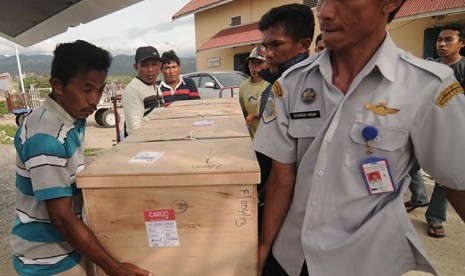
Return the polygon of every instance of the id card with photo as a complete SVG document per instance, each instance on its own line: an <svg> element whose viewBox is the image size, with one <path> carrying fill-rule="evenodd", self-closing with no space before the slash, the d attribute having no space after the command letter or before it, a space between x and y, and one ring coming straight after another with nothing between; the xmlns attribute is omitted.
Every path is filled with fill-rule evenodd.
<svg viewBox="0 0 465 276"><path fill-rule="evenodd" d="M365 182L367 185L369 195L378 194L389 192L393 192L395 190L394 185L388 164L386 159L373 157L367 159L362 162L361 167Z"/></svg>

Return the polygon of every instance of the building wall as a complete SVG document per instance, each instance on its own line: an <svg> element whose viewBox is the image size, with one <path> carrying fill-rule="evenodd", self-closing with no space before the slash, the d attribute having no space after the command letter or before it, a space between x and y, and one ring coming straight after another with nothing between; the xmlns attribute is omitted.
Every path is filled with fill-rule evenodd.
<svg viewBox="0 0 465 276"><path fill-rule="evenodd" d="M423 58L423 49L424 33L425 29L435 27L441 26L448 23L457 22L465 22L465 13L459 14L448 16L431 17L400 21L389 24L387 29L395 42L397 46L413 54L418 57Z"/></svg>
<svg viewBox="0 0 465 276"><path fill-rule="evenodd" d="M290 0L237 0L205 11L195 13L194 17L196 32L196 46L197 48L207 41L213 36L221 30L229 27L231 17L237 16L241 16L242 25L258 21L264 13L273 7L293 3L301 2L302 1Z"/></svg>
<svg viewBox="0 0 465 276"><path fill-rule="evenodd" d="M249 45L245 46L235 47L233 48L215 49L198 52L196 56L197 63L196 65L198 71L211 71L234 70L234 55L240 53L245 53L249 52L253 49L254 45ZM220 66L216 67L208 67L208 60L214 58L220 57Z"/></svg>
<svg viewBox="0 0 465 276"><path fill-rule="evenodd" d="M218 7L201 12L195 14L196 44L197 48L207 41L221 30L229 27L231 17L237 16L241 16L242 24L246 24L258 21L264 13L273 7L293 3L302 3L302 0L236 0ZM436 27L453 22L465 22L465 13L460 14L430 17L405 20L394 22L388 25L387 29L395 42L399 47L414 54L419 57L423 57L423 51L424 33L425 29ZM249 53L257 44L252 44L238 47L206 50L196 53L197 70L208 70L212 71L227 70L233 70L234 66L234 56L237 54ZM220 66L216 67L208 67L208 60L212 58L220 61ZM314 39L320 32L319 24L314 8L315 24L315 30ZM313 41L310 47L310 52L314 53L315 46Z"/></svg>
<svg viewBox="0 0 465 276"><path fill-rule="evenodd" d="M221 30L229 27L231 17L240 16L242 25L259 21L262 15L273 7L293 3L300 3L303 1L289 0L237 0L203 12L195 13L194 17L196 34L196 48L198 48ZM244 46L229 48L205 50L196 53L197 71L207 70L212 71L229 70L233 70L234 66L234 54L249 53L258 44L251 44ZM218 67L207 67L208 59L220 57L221 65Z"/></svg>

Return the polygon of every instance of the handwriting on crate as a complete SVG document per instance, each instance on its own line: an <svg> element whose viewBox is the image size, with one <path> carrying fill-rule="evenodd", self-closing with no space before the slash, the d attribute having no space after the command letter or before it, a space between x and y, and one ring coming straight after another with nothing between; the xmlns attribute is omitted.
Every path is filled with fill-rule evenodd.
<svg viewBox="0 0 465 276"><path fill-rule="evenodd" d="M248 220L251 216L250 208L252 199L252 196L249 189L240 189L238 193L237 200L238 198L238 209L236 215L236 219L235 223L237 227L242 227L247 224Z"/></svg>

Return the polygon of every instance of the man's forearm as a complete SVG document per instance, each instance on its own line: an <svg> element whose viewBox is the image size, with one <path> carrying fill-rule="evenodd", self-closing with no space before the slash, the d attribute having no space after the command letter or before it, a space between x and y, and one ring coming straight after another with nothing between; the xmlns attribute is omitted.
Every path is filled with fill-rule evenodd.
<svg viewBox="0 0 465 276"><path fill-rule="evenodd" d="M295 185L296 173L296 169L295 164L284 164L274 161L273 162L272 169L265 187L265 202L263 219L259 242L260 250L265 251L269 251L276 236L286 216L292 200Z"/></svg>
<svg viewBox="0 0 465 276"><path fill-rule="evenodd" d="M71 198L58 198L60 199L48 200L45 203L52 223L57 229L63 237L65 241L69 243L74 249L97 265L110 275L120 275L123 271L127 271L127 268L122 264L113 258L100 244L92 232L70 209L71 203Z"/></svg>

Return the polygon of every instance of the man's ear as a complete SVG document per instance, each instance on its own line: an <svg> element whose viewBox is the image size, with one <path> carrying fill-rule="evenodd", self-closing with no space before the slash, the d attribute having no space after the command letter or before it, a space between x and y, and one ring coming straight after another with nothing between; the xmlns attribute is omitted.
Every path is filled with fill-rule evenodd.
<svg viewBox="0 0 465 276"><path fill-rule="evenodd" d="M52 88L52 92L53 91L58 94L62 94L63 92L63 85L62 81L57 78L53 77L51 78L50 78L49 82Z"/></svg>
<svg viewBox="0 0 465 276"><path fill-rule="evenodd" d="M139 64L136 63L134 64L133 65L134 68L137 72L137 65Z"/></svg>
<svg viewBox="0 0 465 276"><path fill-rule="evenodd" d="M384 0L383 12L386 14L389 14L394 11L401 6L404 1L405 0Z"/></svg>
<svg viewBox="0 0 465 276"><path fill-rule="evenodd" d="M300 44L301 44L303 49L302 53L304 53L309 49L312 42L312 39L310 38L305 38L300 40Z"/></svg>

